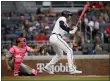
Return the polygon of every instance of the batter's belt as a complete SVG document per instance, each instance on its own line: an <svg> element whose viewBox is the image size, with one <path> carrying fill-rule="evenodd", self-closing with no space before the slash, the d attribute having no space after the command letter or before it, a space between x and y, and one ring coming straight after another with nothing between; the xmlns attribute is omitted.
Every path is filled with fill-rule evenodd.
<svg viewBox="0 0 110 81"><path fill-rule="evenodd" d="M62 37L61 34L53 33L52 34L60 35L58 36Z"/></svg>

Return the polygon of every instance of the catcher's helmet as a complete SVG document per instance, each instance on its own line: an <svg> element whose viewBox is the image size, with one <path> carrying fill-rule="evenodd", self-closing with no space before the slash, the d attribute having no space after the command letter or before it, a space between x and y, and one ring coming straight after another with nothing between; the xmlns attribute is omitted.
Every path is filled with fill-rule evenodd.
<svg viewBox="0 0 110 81"><path fill-rule="evenodd" d="M72 16L72 12L65 10L63 12L62 10L62 14L61 12L62 16L63 16L67 18L67 17Z"/></svg>
<svg viewBox="0 0 110 81"><path fill-rule="evenodd" d="M16 45L18 45L18 43L22 43L20 44L24 47L27 45L26 40L26 38L22 37L18 37L16 40Z"/></svg>

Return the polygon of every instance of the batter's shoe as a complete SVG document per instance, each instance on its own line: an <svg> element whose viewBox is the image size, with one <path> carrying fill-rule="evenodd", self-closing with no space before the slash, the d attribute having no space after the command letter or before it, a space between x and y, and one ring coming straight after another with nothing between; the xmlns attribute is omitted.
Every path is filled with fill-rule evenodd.
<svg viewBox="0 0 110 81"><path fill-rule="evenodd" d="M49 69L45 68L44 67L43 71L49 73L50 74L54 74L53 70L52 72L51 69L47 68Z"/></svg>
<svg viewBox="0 0 110 81"><path fill-rule="evenodd" d="M69 73L70 74L81 74L83 72L75 69L71 69Z"/></svg>

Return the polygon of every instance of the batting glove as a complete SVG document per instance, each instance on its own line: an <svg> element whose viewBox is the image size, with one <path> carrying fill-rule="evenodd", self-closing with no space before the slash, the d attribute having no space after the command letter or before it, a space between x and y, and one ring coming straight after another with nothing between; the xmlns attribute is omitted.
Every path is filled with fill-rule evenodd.
<svg viewBox="0 0 110 81"><path fill-rule="evenodd" d="M69 31L70 34L73 34L77 31L78 27L77 26L73 26L73 30Z"/></svg>

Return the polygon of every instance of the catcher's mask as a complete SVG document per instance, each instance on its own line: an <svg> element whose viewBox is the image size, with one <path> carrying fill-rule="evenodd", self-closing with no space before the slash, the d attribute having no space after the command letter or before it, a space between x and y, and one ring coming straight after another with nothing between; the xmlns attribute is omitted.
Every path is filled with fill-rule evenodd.
<svg viewBox="0 0 110 81"><path fill-rule="evenodd" d="M27 44L26 43L26 38L22 37L18 37L16 40L16 44L21 43L21 44L24 48Z"/></svg>

